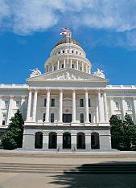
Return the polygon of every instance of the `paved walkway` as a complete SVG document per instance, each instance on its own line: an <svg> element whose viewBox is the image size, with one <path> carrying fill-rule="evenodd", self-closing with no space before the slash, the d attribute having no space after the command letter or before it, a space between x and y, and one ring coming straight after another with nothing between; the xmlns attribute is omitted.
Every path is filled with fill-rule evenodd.
<svg viewBox="0 0 136 188"><path fill-rule="evenodd" d="M49 188L60 188L64 187L71 188L113 188L136 188L136 152L95 152L87 153L81 152L77 153L69 152L60 152L58 153L54 152L28 151L8 151L0 150L0 188Z"/></svg>

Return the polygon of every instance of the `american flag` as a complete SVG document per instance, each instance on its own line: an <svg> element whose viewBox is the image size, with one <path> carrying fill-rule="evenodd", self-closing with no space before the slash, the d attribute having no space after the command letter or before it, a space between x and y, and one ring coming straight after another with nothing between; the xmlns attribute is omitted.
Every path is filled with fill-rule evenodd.
<svg viewBox="0 0 136 188"><path fill-rule="evenodd" d="M59 34L62 35L67 36L71 36L71 31L67 28L63 28L61 33Z"/></svg>

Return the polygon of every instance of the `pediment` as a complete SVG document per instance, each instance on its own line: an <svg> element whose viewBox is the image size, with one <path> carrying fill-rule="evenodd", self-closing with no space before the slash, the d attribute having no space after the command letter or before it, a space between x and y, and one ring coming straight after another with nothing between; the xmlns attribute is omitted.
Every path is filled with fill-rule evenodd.
<svg viewBox="0 0 136 188"><path fill-rule="evenodd" d="M101 82L105 82L107 81L103 78L96 76L92 74L90 74L83 72L73 69L62 69L64 70L60 70L53 72L48 73L33 77L28 79L28 82L39 81L92 81L96 82L94 81Z"/></svg>

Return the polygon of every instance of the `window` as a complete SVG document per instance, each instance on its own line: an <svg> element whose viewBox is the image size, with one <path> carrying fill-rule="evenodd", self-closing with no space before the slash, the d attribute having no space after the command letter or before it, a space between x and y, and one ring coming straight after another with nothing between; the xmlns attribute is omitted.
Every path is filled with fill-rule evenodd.
<svg viewBox="0 0 136 188"><path fill-rule="evenodd" d="M54 65L54 72L57 68L56 65L55 67Z"/></svg>
<svg viewBox="0 0 136 188"><path fill-rule="evenodd" d="M72 52L73 53L74 53L73 49Z"/></svg>
<svg viewBox="0 0 136 188"><path fill-rule="evenodd" d="M44 107L46 107L46 97L44 100Z"/></svg>
<svg viewBox="0 0 136 188"><path fill-rule="evenodd" d="M45 122L45 119L46 115L47 114L43 113L43 122Z"/></svg>
<svg viewBox="0 0 136 188"><path fill-rule="evenodd" d="M60 54L60 51L57 53Z"/></svg>
<svg viewBox="0 0 136 188"><path fill-rule="evenodd" d="M92 118L90 113L89 115L89 120L90 124L92 122Z"/></svg>
<svg viewBox="0 0 136 188"><path fill-rule="evenodd" d="M19 108L21 104L21 102L20 101L16 101L16 107Z"/></svg>
<svg viewBox="0 0 136 188"><path fill-rule="evenodd" d="M84 114L82 112L80 115L80 123L84 123Z"/></svg>
<svg viewBox="0 0 136 188"><path fill-rule="evenodd" d="M120 110L120 106L119 102L116 101L115 103L117 111L118 110Z"/></svg>
<svg viewBox="0 0 136 188"><path fill-rule="evenodd" d="M64 64L63 65L62 63L61 68L64 68Z"/></svg>
<svg viewBox="0 0 136 188"><path fill-rule="evenodd" d="M74 68L74 64L72 64L72 68Z"/></svg>
<svg viewBox="0 0 136 188"><path fill-rule="evenodd" d="M127 101L127 106L128 110L132 110L132 107L130 101Z"/></svg>
<svg viewBox="0 0 136 188"><path fill-rule="evenodd" d="M4 120L2 120L2 125L6 125L6 121Z"/></svg>
<svg viewBox="0 0 136 188"><path fill-rule="evenodd" d="M64 49L62 52L65 53Z"/></svg>
<svg viewBox="0 0 136 188"><path fill-rule="evenodd" d="M51 99L51 107L55 107L55 99Z"/></svg>
<svg viewBox="0 0 136 188"><path fill-rule="evenodd" d="M88 106L91 107L91 101L92 100L88 99Z"/></svg>
<svg viewBox="0 0 136 188"><path fill-rule="evenodd" d="M2 125L6 125L6 114L3 114L3 119L2 117L3 121L2 119Z"/></svg>
<svg viewBox="0 0 136 188"><path fill-rule="evenodd" d="M84 107L84 100L82 99L80 99L80 107Z"/></svg>
<svg viewBox="0 0 136 188"><path fill-rule="evenodd" d="M55 122L54 121L54 113L51 113L51 123Z"/></svg>
<svg viewBox="0 0 136 188"><path fill-rule="evenodd" d="M9 102L7 99L5 102L5 108L8 108Z"/></svg>

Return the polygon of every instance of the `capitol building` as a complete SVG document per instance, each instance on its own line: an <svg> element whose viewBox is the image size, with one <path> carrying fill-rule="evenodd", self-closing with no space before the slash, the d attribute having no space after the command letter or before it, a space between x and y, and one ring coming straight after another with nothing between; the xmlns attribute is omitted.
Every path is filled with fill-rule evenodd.
<svg viewBox="0 0 136 188"><path fill-rule="evenodd" d="M89 151L97 149L104 150L111 150L111 139L109 119L113 114L118 115L122 120L127 112L136 124L136 85L109 85L103 71L98 68L96 72L92 72L92 63L87 59L85 51L83 49L77 41L73 39L71 31L65 29L62 33L61 39L54 46L49 56L44 65L45 69L45 73L41 73L38 68L34 69L25 84L13 84L9 85L4 84L0 84L0 133L4 132L7 128L11 119L19 108L23 116L24 120L23 148L28 150L37 149L52 151L67 151Z"/></svg>

